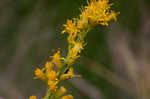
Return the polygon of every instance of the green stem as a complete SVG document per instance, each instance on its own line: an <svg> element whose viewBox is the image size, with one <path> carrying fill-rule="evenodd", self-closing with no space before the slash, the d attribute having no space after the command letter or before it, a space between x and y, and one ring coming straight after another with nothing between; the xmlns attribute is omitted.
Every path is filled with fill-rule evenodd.
<svg viewBox="0 0 150 99"><path fill-rule="evenodd" d="M66 68L67 65L67 62L69 58L69 52L70 52L70 50L72 48L73 45L72 44L69 44L69 46L68 46L68 54L67 54L66 60L64 62L61 69L58 71L59 72L58 78L60 78L61 75L68 69L70 68L69 66ZM91 27L89 26L81 32L78 34L78 38L76 39L77 42L81 42L81 41L84 41L84 39L86 37L87 34L91 30ZM46 96L44 97L44 99L52 99L53 96L52 95L50 91L50 88L49 87ZM79 38L81 36L82 38ZM65 68L66 68L66 69Z"/></svg>
<svg viewBox="0 0 150 99"><path fill-rule="evenodd" d="M89 31L92 29L91 26L88 26L87 28L78 34L78 36L79 37L75 40L79 42L84 40L84 39ZM59 71L58 79L59 77L60 79L61 74L64 72L65 72L66 68L65 70L64 69L67 65L67 61L69 58L69 54L71 47L72 49L72 44L69 44L68 49L68 53L65 61L62 66L62 67ZM82 37L82 39L79 38L81 35ZM67 68L68 70L70 67Z"/></svg>
<svg viewBox="0 0 150 99"><path fill-rule="evenodd" d="M50 90L50 88L48 88L46 96L45 95L44 99L51 99L51 95L52 97Z"/></svg>

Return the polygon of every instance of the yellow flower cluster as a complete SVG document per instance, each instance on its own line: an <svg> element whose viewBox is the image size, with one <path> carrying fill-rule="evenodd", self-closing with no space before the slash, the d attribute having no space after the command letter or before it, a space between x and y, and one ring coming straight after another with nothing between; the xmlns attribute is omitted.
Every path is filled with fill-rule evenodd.
<svg viewBox="0 0 150 99"><path fill-rule="evenodd" d="M35 71L35 75L36 77L34 78L39 78L40 79L48 84L52 93L54 93L56 91L57 87L58 80L57 77L58 73L53 69L55 64L59 69L61 67L59 67L61 63L61 59L59 53L60 55L60 51L58 50L54 55L53 57L52 55L52 61L50 61L46 62L45 66L41 69L37 68Z"/></svg>
<svg viewBox="0 0 150 99"><path fill-rule="evenodd" d="M117 18L116 17L119 13L120 12L116 13L114 11L110 10L110 8L112 4L109 4L109 0L91 0L88 2L87 0L87 6L82 7L81 10L81 15L80 13L79 18L73 18L73 20L67 20L66 24L62 25L64 26L64 31L63 29L62 34L67 33L68 35L68 41L69 45L68 54L66 62L67 62L68 66L71 66L74 62L74 61L81 56L77 55L80 54L81 50L83 50L84 40L84 38L89 30L94 26L95 26L99 24L104 26L108 26L108 24L111 20L115 20L115 22Z"/></svg>
<svg viewBox="0 0 150 99"><path fill-rule="evenodd" d="M120 12L116 13L114 11L110 10L110 8L112 4L109 4L109 0L90 0L88 3L87 1L88 5L81 8L81 13L79 17L80 18L73 18L73 20L67 20L67 23L63 25L65 29L61 32L63 33L67 32L69 36L68 37L68 42L70 43L74 43L77 38L78 34L84 30L85 29L89 27L89 25L92 26L94 26L98 24L106 26L108 26L108 21L109 23L112 19L116 21L117 17L116 19L116 16L121 13Z"/></svg>
<svg viewBox="0 0 150 99"><path fill-rule="evenodd" d="M69 68L68 72L67 73L63 72L61 72L63 69L63 64L62 66L63 62L64 64L65 58L61 57L60 54L60 50L59 50L52 56L51 57L51 61L46 62L45 65L42 69L37 68L35 71L35 79L39 78L40 79L47 84L51 93L51 97L53 94L53 96L58 98L62 96L66 91L66 90L63 86L59 88L58 87L59 82L65 80L75 77L75 74L73 72L73 68ZM31 99L33 98L34 99L34 98L37 99L33 96L32 96L28 99L32 98ZM46 99L45 97L44 99Z"/></svg>
<svg viewBox="0 0 150 99"><path fill-rule="evenodd" d="M119 13L120 12L116 13L114 11L110 10L111 5L108 0L89 0L91 1L87 1L87 6L82 7L81 9L81 13L79 16L79 18L73 18L73 20L67 20L66 24L63 25L64 27L63 31L61 32L62 34L67 33L68 35L68 39L67 37L68 43L68 53L66 57L61 57L60 52L60 50L59 50L52 56L51 57L51 61L46 62L42 69L38 68L35 71L35 78L38 79L36 78L40 79L48 85L48 90L47 95L43 98L46 99L73 99L73 97L74 96L70 95L63 96L66 91L67 91L63 86L59 86L59 83L72 78L76 77L80 77L79 75L75 75L73 71L73 66L72 66L76 59L80 57L80 55L79 55L83 49L85 43L84 39L88 31L94 26L99 25L108 26L108 24L111 20L115 20L115 22L117 18L116 17ZM36 97L31 95L29 99L36 99Z"/></svg>

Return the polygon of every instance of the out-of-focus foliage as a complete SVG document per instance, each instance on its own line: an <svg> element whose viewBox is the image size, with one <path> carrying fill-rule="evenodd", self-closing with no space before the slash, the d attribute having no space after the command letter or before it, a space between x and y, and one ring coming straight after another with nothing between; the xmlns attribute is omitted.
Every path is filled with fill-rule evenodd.
<svg viewBox="0 0 150 99"><path fill-rule="evenodd" d="M68 19L78 16L79 12L79 7L85 4L85 0L13 0L1 0L0 7L0 98L5 99L27 99L31 94L35 94L42 97L45 92L45 86L39 81L33 80L33 73L36 67L41 67L49 58L56 50L53 50L59 48L63 49L63 53L65 56L66 52L67 42L64 35L61 35L62 25ZM75 72L81 74L84 80L77 80L78 82L74 83L71 81L65 82L65 86L69 89L70 93L74 95L76 99L143 99L148 99L148 97L145 90L150 90L144 88L149 88L147 80L142 74L141 79L146 82L143 82L141 89L137 89L142 95L137 93L135 86L140 84L135 82L136 80L131 76L130 78L130 72L124 69L128 65L133 62L127 53L126 54L129 60L124 63L124 57L121 51L126 51L124 47L121 42L121 38L127 40L127 44L133 55L136 60L136 64L141 65L138 63L144 64L143 60L149 60L149 54L150 53L146 54L148 58L145 59L144 54L145 56L146 51L149 52L149 48L148 43L150 35L147 30L145 23L149 24L150 17L148 12L150 8L149 5L150 4L149 0L110 0L113 4L114 9L120 12L117 23L114 23L108 27L103 27L97 26L96 29L88 33L88 35L86 39L88 42L80 60L77 61L75 66L76 70ZM138 72L145 71L144 65L142 65ZM126 86L131 83L131 87L126 87ZM124 79L123 81L120 79Z"/></svg>

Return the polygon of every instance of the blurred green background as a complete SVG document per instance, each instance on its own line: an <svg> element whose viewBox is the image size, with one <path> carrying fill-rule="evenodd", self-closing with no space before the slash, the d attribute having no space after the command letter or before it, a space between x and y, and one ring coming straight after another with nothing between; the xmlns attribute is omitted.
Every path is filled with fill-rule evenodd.
<svg viewBox="0 0 150 99"><path fill-rule="evenodd" d="M75 65L75 72L82 75L82 79L75 79L65 82L64 84L68 89L68 93L71 93L77 99L150 99L149 90L149 71L150 48L149 44L150 30L150 19L149 14L150 6L150 0L110 0L110 2L113 3L113 8L116 12L120 11L120 14L116 23L113 22L107 27L98 26L93 30L89 32L86 38L87 45L82 53L81 58L76 61ZM35 67L41 67L58 48L62 48L62 55L65 55L66 51L67 44L66 35L61 35L62 26L66 21L66 20L74 17L78 17L80 10L79 11L80 6L86 4L85 0L1 0L0 5L0 99L27 99L31 95L37 95L39 98L45 95L46 88L42 82L38 80L33 80Z"/></svg>

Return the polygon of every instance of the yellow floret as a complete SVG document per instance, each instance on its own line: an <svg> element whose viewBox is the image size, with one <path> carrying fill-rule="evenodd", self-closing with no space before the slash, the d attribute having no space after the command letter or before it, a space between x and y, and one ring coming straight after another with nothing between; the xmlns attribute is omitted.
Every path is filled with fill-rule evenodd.
<svg viewBox="0 0 150 99"><path fill-rule="evenodd" d="M74 46L69 52L69 56L67 57L69 57L67 61L68 66L71 66L74 62L76 59L80 57L78 54L79 53L80 53L83 48L83 44L80 42L74 42Z"/></svg>
<svg viewBox="0 0 150 99"><path fill-rule="evenodd" d="M37 68L35 71L35 74L36 78L39 78L44 81L46 80L46 76L45 75L41 69Z"/></svg>
<svg viewBox="0 0 150 99"><path fill-rule="evenodd" d="M72 20L67 20L67 23L62 26L64 26L64 30L61 32L63 33L67 32L69 34L68 38L68 42L71 43L73 43L75 41L75 37L76 37L78 32L79 32L81 31L77 28L76 23L77 25L77 19L74 18L73 22Z"/></svg>
<svg viewBox="0 0 150 99"><path fill-rule="evenodd" d="M65 74L61 75L60 80L65 80L70 79L75 77L75 74L73 72L73 68L70 68L68 72Z"/></svg>
<svg viewBox="0 0 150 99"><path fill-rule="evenodd" d="M67 92L67 89L63 86L61 87L60 87L56 93L56 98L58 98L62 96L63 94Z"/></svg>
<svg viewBox="0 0 150 99"><path fill-rule="evenodd" d="M54 70L50 70L52 71L47 72L46 77L47 75L48 80L56 80L57 74Z"/></svg>
<svg viewBox="0 0 150 99"><path fill-rule="evenodd" d="M64 59L60 57L60 50L58 50L52 57L52 61L56 66L58 69L61 69L62 65L61 60Z"/></svg>
<svg viewBox="0 0 150 99"><path fill-rule="evenodd" d="M51 70L53 66L53 63L51 62L46 62L45 67L46 69Z"/></svg>
<svg viewBox="0 0 150 99"><path fill-rule="evenodd" d="M48 83L48 84L50 88L51 93L55 93L57 88L58 81L53 81L49 80Z"/></svg>
<svg viewBox="0 0 150 99"><path fill-rule="evenodd" d="M60 99L74 99L72 95L65 95L67 96L64 96Z"/></svg>
<svg viewBox="0 0 150 99"><path fill-rule="evenodd" d="M37 97L35 96L30 96L29 99L37 99Z"/></svg>
<svg viewBox="0 0 150 99"><path fill-rule="evenodd" d="M87 11L83 11L80 15L80 17L77 23L77 28L82 29L87 28L88 24L88 15Z"/></svg>

